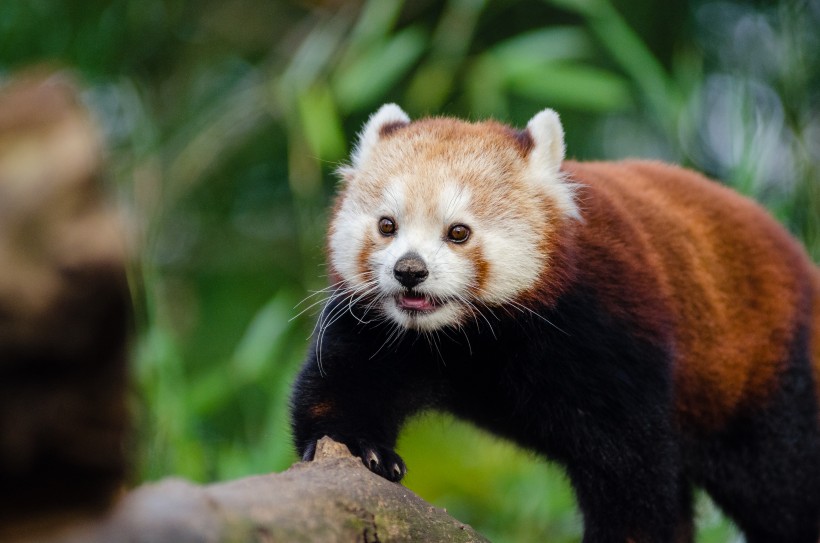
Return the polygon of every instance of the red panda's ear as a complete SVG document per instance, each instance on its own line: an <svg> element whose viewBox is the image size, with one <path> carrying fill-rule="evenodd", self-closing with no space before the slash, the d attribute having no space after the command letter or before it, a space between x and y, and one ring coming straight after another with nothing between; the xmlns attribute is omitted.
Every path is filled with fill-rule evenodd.
<svg viewBox="0 0 820 543"><path fill-rule="evenodd" d="M382 106L373 114L372 114L359 135L357 143L351 155L351 166L353 170L357 170L361 165L365 163L373 148L379 139L396 129L410 123L410 118L398 105L390 103Z"/></svg>
<svg viewBox="0 0 820 543"><path fill-rule="evenodd" d="M558 114L553 109L544 109L535 115L527 124L527 129L534 142L533 148L529 154L531 164L537 169L555 174L559 172L565 154L564 133Z"/></svg>
<svg viewBox="0 0 820 543"><path fill-rule="evenodd" d="M576 218L580 218L580 213L574 199L574 186L566 181L560 171L565 154L564 132L558 114L551 109L544 109L535 115L527 124L527 131L533 141L533 145L527 156L529 163L530 179L549 194L556 202L566 215Z"/></svg>

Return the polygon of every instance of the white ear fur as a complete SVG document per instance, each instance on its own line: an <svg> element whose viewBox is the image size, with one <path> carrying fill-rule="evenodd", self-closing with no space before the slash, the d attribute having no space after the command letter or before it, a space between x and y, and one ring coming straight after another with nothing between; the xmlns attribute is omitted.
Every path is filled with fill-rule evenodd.
<svg viewBox="0 0 820 543"><path fill-rule="evenodd" d="M357 143L351 155L351 165L353 169L358 169L368 158L379 138L382 128L391 124L406 124L410 123L410 118L397 104L389 103L382 106L374 113L370 117L359 135Z"/></svg>
<svg viewBox="0 0 820 543"><path fill-rule="evenodd" d="M564 132L558 115L554 110L547 108L536 114L527 124L527 129L533 141L533 147L529 154L529 164L530 178L540 185L546 192L552 196L566 215L580 220L580 213L574 198L574 186L565 179L560 170L565 154Z"/></svg>
<svg viewBox="0 0 820 543"><path fill-rule="evenodd" d="M553 109L544 109L535 115L527 124L527 128L534 142L530 155L530 159L532 166L543 172L547 171L554 174L558 173L565 154L564 133L558 114Z"/></svg>

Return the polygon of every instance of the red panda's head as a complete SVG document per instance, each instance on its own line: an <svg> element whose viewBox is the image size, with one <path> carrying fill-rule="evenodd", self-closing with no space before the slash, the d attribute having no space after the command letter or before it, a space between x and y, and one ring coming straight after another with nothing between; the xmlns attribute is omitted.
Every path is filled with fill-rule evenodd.
<svg viewBox="0 0 820 543"><path fill-rule="evenodd" d="M397 105L387 104L373 114L361 132L349 166L340 169L343 187L329 231L329 254L331 270L345 292L373 312L401 326L426 331L457 325L495 307L518 303L521 296L535 288L548 266L557 230L561 222L579 217L571 186L559 172L564 155L563 131L557 114L548 108L534 116L522 132L494 122L469 123L443 117L412 122Z"/></svg>

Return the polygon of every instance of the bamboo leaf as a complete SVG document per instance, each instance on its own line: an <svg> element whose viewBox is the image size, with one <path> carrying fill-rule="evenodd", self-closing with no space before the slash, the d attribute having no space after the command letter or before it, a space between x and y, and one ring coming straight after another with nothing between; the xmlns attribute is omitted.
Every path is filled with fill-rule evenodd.
<svg viewBox="0 0 820 543"><path fill-rule="evenodd" d="M534 31L517 35L499 43L486 52L504 63L517 62L539 62L560 60L589 58L594 50L586 32L582 28L568 26L562 27L544 27Z"/></svg>
<svg viewBox="0 0 820 543"><path fill-rule="evenodd" d="M340 109L346 113L368 107L380 100L409 70L424 50L426 41L426 33L419 27L408 27L384 42L371 48L343 71L338 71L333 82L333 86Z"/></svg>
<svg viewBox="0 0 820 543"><path fill-rule="evenodd" d="M559 107L567 107L602 112L621 110L630 106L632 102L630 87L626 80L610 72L595 67L573 64L555 63L536 70L518 72L507 80L508 87L513 93Z"/></svg>
<svg viewBox="0 0 820 543"><path fill-rule="evenodd" d="M674 125L675 114L679 109L680 100L676 96L674 83L649 48L608 0L545 0L546 2L577 13L586 18L588 27L607 53L635 83L657 120L670 134L674 132Z"/></svg>
<svg viewBox="0 0 820 543"><path fill-rule="evenodd" d="M327 85L320 84L313 87L298 97L298 107L303 131L308 144L315 156L324 161L335 161L342 157L346 150L346 143L340 117L337 110L331 90Z"/></svg>

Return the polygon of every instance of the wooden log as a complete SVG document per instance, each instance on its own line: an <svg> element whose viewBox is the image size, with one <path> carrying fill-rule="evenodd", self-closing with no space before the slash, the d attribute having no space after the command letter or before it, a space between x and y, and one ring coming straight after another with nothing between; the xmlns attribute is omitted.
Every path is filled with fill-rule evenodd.
<svg viewBox="0 0 820 543"><path fill-rule="evenodd" d="M131 543L213 543L230 541L351 543L476 542L488 541L470 527L452 518L443 510L429 504L401 485L387 481L366 469L358 458L352 457L345 446L325 438L320 441L314 462L297 464L281 474L260 475L229 482L200 486L178 479L169 479L139 488L124 498L112 514L37 540L44 543L100 543L126 540Z"/></svg>

